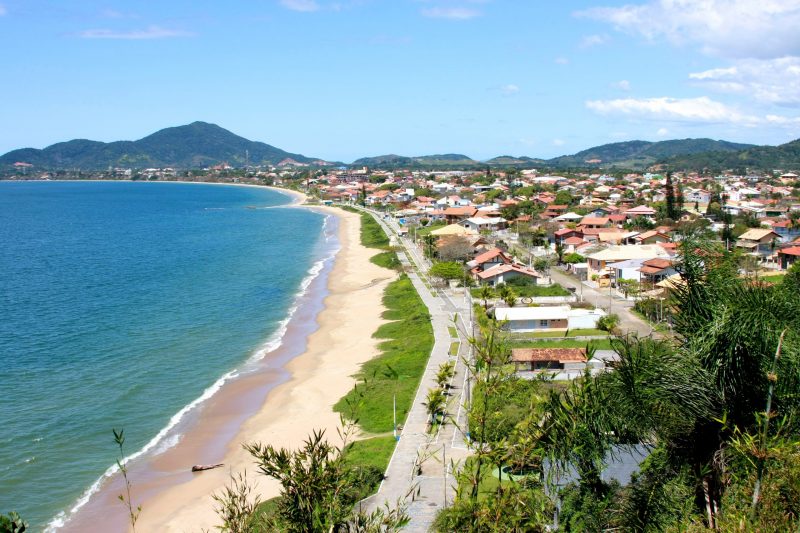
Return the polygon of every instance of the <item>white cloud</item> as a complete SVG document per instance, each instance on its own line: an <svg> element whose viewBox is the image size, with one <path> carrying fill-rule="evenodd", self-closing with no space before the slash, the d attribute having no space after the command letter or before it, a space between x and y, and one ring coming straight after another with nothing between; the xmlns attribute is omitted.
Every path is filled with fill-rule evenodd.
<svg viewBox="0 0 800 533"><path fill-rule="evenodd" d="M0 16L3 16L7 14L7 10L4 5L0 4Z"/></svg>
<svg viewBox="0 0 800 533"><path fill-rule="evenodd" d="M585 102L587 108L599 114L609 116L626 116L637 119L709 124L729 124L747 127L774 126L797 127L800 123L800 117L790 117L773 114L761 116L742 112L735 108L706 97L690 98L680 98L661 97L657 98L598 100Z"/></svg>
<svg viewBox="0 0 800 533"><path fill-rule="evenodd" d="M555 146L559 146L557 147L564 146L566 143L567 142L561 139L557 138L555 138L557 139L553 139L552 144Z"/></svg>
<svg viewBox="0 0 800 533"><path fill-rule="evenodd" d="M669 134L669 130L666 128L662 128L659 128L656 133L657 136L662 137L666 136Z"/></svg>
<svg viewBox="0 0 800 533"><path fill-rule="evenodd" d="M148 28L140 30L121 31L106 29L91 29L83 31L78 34L79 37L89 39L106 39L129 40L145 40L184 37L192 36L193 34L189 32L159 27L160 26L149 26Z"/></svg>
<svg viewBox="0 0 800 533"><path fill-rule="evenodd" d="M589 35L585 36L581 39L580 46L583 48L588 48L605 44L611 39L606 35L600 35L596 34L594 35Z"/></svg>
<svg viewBox="0 0 800 533"><path fill-rule="evenodd" d="M640 3L629 4L618 7L600 7L577 12L576 16L584 16L608 22L621 31L641 36L649 40L664 38L676 45L697 45L706 53L727 57L744 58L773 58L788 55L800 55L800 3L796 0L651 0Z"/></svg>
<svg viewBox="0 0 800 533"><path fill-rule="evenodd" d="M319 4L314 0L280 0L280 4L286 8L293 11L304 12L311 12L318 11L320 8Z"/></svg>
<svg viewBox="0 0 800 533"><path fill-rule="evenodd" d="M433 7L429 8L424 8L420 11L422 15L429 18L438 18L454 20L468 20L483 15L480 11L471 8L461 7Z"/></svg>
<svg viewBox="0 0 800 533"><path fill-rule="evenodd" d="M569 59L563 56L559 56L554 59L555 64L564 65L569 64Z"/></svg>
<svg viewBox="0 0 800 533"><path fill-rule="evenodd" d="M612 84L612 87L625 91L629 91L631 88L630 82L627 80L621 80Z"/></svg>
<svg viewBox="0 0 800 533"><path fill-rule="evenodd" d="M508 96L516 94L520 92L520 87L514 84L508 84L500 87L500 92L505 95L509 95Z"/></svg>
<svg viewBox="0 0 800 533"><path fill-rule="evenodd" d="M587 101L586 106L591 110L603 115L626 115L641 118L695 122L757 122L758 118L745 115L726 105L712 100L706 97L680 99L680 98L659 97L638 99L632 98L608 100L601 100Z"/></svg>
<svg viewBox="0 0 800 533"><path fill-rule="evenodd" d="M717 68L689 74L690 79L719 92L741 94L751 97L759 102L784 106L800 106L800 57L784 57L770 60L759 60L753 59L737 61L734 66L723 68Z"/></svg>

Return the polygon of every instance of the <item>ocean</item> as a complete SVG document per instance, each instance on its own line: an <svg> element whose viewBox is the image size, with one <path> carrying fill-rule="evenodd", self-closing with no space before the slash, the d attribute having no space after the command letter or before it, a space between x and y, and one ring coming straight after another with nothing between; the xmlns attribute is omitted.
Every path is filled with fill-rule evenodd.
<svg viewBox="0 0 800 533"><path fill-rule="evenodd" d="M170 183L102 182L0 182L0 362L4 376L0 407L0 513L17 510L35 530L60 524L70 511L82 503L114 464L118 453L111 430L125 428L125 456L154 455L180 439L180 421L229 379L278 346L300 295L336 251L324 215L305 209L279 207L289 203L287 195L261 188Z"/></svg>

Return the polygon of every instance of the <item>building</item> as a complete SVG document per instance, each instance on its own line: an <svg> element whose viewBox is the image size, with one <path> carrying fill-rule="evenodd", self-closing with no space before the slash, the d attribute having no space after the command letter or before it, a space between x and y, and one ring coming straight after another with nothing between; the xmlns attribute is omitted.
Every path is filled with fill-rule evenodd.
<svg viewBox="0 0 800 533"><path fill-rule="evenodd" d="M635 259L642 259L646 260L658 258L669 259L670 257L669 253L661 245L620 245L616 246L610 246L600 251L587 255L587 261L589 268L589 275L596 274L601 276L609 274L607 267L608 264Z"/></svg>
<svg viewBox="0 0 800 533"><path fill-rule="evenodd" d="M538 371L548 370L555 371L569 371L580 372L585 368L587 360L585 348L547 348L543 349L527 348L517 348L512 350L512 355L511 360L514 364L517 372L521 370Z"/></svg>
<svg viewBox="0 0 800 533"><path fill-rule="evenodd" d="M800 260L800 246L795 246L791 247L785 248L778 251L778 257L780 268L784 270L787 269L797 261Z"/></svg>
<svg viewBox="0 0 800 533"><path fill-rule="evenodd" d="M502 308L495 308L495 319L505 322L504 328L508 331L521 333L530 332L538 332L550 330L587 329L596 328L597 322L600 318L606 315L605 311L598 309L591 310L587 309L573 309L567 305L560 306L524 307Z"/></svg>
<svg viewBox="0 0 800 533"><path fill-rule="evenodd" d="M754 228L747 231L739 237L736 243L736 247L744 250L748 253L763 258L770 256L774 253L776 244L780 239L780 235L771 229Z"/></svg>

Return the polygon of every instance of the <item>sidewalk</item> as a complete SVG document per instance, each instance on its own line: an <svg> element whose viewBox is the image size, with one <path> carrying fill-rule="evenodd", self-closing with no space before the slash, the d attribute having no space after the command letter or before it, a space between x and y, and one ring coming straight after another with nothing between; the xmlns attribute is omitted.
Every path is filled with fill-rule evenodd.
<svg viewBox="0 0 800 533"><path fill-rule="evenodd" d="M454 500L455 493L453 468L470 453L465 438L457 426L465 427L466 412L463 408L467 379L463 358L469 355L468 328L466 319L469 315L470 300L462 295L454 298L431 292L415 269L424 260L415 247L398 236L406 251L397 253L401 263L429 311L434 334L434 345L419 387L382 483L377 493L363 502L365 509L371 511L386 504L393 506L400 500L405 499L411 521L404 531L427 533L438 511ZM456 362L456 374L452 380L445 423L436 434L428 434L428 415L423 403L429 389L436 386L436 375L440 366L448 361ZM388 225L380 216L373 214L388 235L396 235L396 230ZM459 356L449 356L450 344L455 341L460 341ZM455 326L459 337L451 339L450 326ZM456 312L459 316L458 323L453 323Z"/></svg>

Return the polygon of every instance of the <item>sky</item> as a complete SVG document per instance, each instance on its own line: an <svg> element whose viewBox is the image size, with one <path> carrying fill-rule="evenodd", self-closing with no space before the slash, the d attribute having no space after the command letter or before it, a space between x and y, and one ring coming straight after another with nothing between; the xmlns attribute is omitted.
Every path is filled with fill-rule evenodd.
<svg viewBox="0 0 800 533"><path fill-rule="evenodd" d="M0 0L0 154L21 147L40 148L76 137L108 142L138 139L163 128L200 120L215 123L241 136L312 157L348 162L360 157L393 153L409 156L460 152L478 160L504 155L548 158L611 142L702 137L757 144L782 144L800 136L800 0L571 0L234 0L96 1Z"/></svg>

